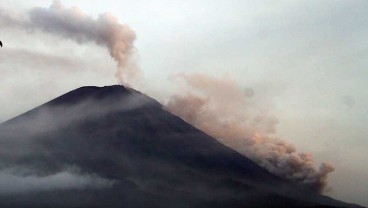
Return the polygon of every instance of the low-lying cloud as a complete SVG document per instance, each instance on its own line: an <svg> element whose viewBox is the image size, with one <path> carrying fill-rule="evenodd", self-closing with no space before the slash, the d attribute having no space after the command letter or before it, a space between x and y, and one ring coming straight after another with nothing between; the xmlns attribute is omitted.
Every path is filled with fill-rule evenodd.
<svg viewBox="0 0 368 208"><path fill-rule="evenodd" d="M5 170L0 170L0 194L15 194L31 192L48 191L52 190L73 189L93 189L106 188L111 187L114 183L114 181L101 178L96 176L90 175L82 175L67 171L68 170L54 174L45 176L33 175L20 175L18 170L14 170L9 169Z"/></svg>

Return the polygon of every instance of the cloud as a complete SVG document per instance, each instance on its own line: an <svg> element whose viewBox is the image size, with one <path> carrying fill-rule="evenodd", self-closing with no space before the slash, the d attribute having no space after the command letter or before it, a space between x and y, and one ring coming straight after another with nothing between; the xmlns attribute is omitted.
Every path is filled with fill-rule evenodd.
<svg viewBox="0 0 368 208"><path fill-rule="evenodd" d="M30 68L34 68L41 69L46 66L49 68L53 68L57 67L66 70L73 68L78 68L75 66L80 66L82 62L78 60L56 55L48 54L24 49L4 48L0 56L0 61L3 63L1 64L10 63L14 64L14 62L28 66Z"/></svg>
<svg viewBox="0 0 368 208"><path fill-rule="evenodd" d="M35 192L55 190L68 189L92 189L107 188L113 185L114 181L101 178L96 176L90 175L80 175L72 172L66 171L60 172L50 175L45 176L25 175L19 175L18 170L6 169L8 170L0 170L0 195L17 194L31 192Z"/></svg>
<svg viewBox="0 0 368 208"><path fill-rule="evenodd" d="M126 24L122 24L118 22L118 19L111 14L107 13L99 15L97 19L87 15L83 11L76 7L70 8L66 8L58 1L54 1L49 8L41 8L39 7L31 9L28 14L20 17L10 12L5 12L0 15L0 23L5 26L10 27L19 27L31 32L35 30L54 35L65 39L69 39L81 44L92 42L96 44L107 48L111 57L117 62L117 69L116 76L120 84L126 83L125 78L139 74L137 66L135 63L130 61L135 51L134 42L136 38L135 32ZM130 69L126 73L124 69Z"/></svg>
<svg viewBox="0 0 368 208"><path fill-rule="evenodd" d="M179 79L184 80L187 92L177 94L171 97L167 104L167 110L178 116L217 139L223 143L250 158L258 164L278 176L291 180L317 192L323 192L327 184L327 175L334 170L333 166L327 163L322 163L319 169L316 169L311 155L306 153L299 153L293 145L281 139L276 136L276 127L278 120L266 111L262 111L259 107L258 103L251 99L248 92L237 85L236 82L229 77L218 78L202 74L180 74Z"/></svg>

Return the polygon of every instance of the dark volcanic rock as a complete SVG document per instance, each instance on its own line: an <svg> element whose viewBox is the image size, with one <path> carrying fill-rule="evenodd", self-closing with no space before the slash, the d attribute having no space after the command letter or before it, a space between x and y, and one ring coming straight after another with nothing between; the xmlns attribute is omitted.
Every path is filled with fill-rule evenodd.
<svg viewBox="0 0 368 208"><path fill-rule="evenodd" d="M37 184L27 189L27 183L19 190L7 192L7 188L0 189L0 207L144 207L212 207L358 207L315 194L271 174L235 151L221 144L211 137L164 110L158 102L134 90L119 86L108 87L81 87L0 125L0 176L5 172L21 180L27 178L42 180L65 173L91 180L82 186L74 184L54 185L46 183L42 189Z"/></svg>

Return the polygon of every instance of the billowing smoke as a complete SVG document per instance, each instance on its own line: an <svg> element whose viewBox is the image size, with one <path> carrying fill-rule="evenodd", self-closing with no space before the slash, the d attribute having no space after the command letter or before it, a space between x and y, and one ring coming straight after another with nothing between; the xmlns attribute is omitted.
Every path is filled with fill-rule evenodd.
<svg viewBox="0 0 368 208"><path fill-rule="evenodd" d="M264 110L260 110L249 94L228 77L221 78L216 78L201 74L193 74L191 75L183 74L178 77L184 80L188 91L183 94L178 94L171 97L167 104L167 109L203 131L216 138L224 144L234 149L250 158L257 163L271 172L283 178L289 179L297 183L301 184L314 191L321 192L325 191L326 185L327 175L335 169L329 163L322 163L317 170L311 155L297 152L294 146L282 140L275 135L276 129L277 119L271 116Z"/></svg>
<svg viewBox="0 0 368 208"><path fill-rule="evenodd" d="M116 17L108 13L100 14L97 19L91 17L76 7L70 8L66 8L58 1L54 1L52 5L48 8L34 8L29 13L29 18L20 18L10 14L6 14L0 15L0 18L3 25L8 25L13 24L14 26L23 27L29 31L38 30L75 41L80 44L92 42L102 46L106 46L110 55L117 63L117 69L116 76L120 84L122 84L124 80L123 76L136 73L137 72L129 72L123 73L123 71L127 66L131 57L135 50L134 45L133 45L136 38L136 34L128 25L119 23ZM138 69L130 69L134 71Z"/></svg>

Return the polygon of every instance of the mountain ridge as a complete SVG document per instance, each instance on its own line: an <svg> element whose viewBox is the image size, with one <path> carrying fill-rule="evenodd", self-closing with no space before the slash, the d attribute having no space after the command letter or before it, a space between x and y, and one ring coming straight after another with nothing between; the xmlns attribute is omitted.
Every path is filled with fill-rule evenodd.
<svg viewBox="0 0 368 208"><path fill-rule="evenodd" d="M253 207L266 207L287 205L283 207L316 207L320 206L351 207L360 207L351 204L343 203L327 197L311 194L299 187L273 175L239 153L223 145L216 140L177 117L165 111L159 102L133 89L117 85L103 87L87 86L71 91L25 113L7 121L0 125L0 135L9 140L31 139L36 149L42 151L22 155L15 159L3 153L5 167L17 166L34 171L39 175L48 175L65 170L65 167L74 165L78 167L81 174L95 174L102 178L117 180L118 184L110 188L124 193L130 189L135 190L133 197L119 201L111 190L107 189L106 193L114 202L107 207L119 207L114 203L126 203L127 207L137 207L138 201L133 198L149 193L160 199L158 201L147 196L148 203L157 207L167 207L163 202L169 199L176 207L185 200L192 199L193 205L184 207L212 207L216 205L231 207L239 207L247 204ZM88 199L99 207L104 207L105 200L96 201ZM10 135L13 130L18 130L19 135ZM165 192L162 187L173 191ZM47 193L43 193L38 197L42 198ZM266 199L276 201L271 204ZM201 198L198 193L206 196ZM207 189L212 186L215 190ZM223 199L215 197L220 195ZM68 207L67 202L63 207ZM88 147L90 151L83 149ZM11 160L7 161L8 156Z"/></svg>

